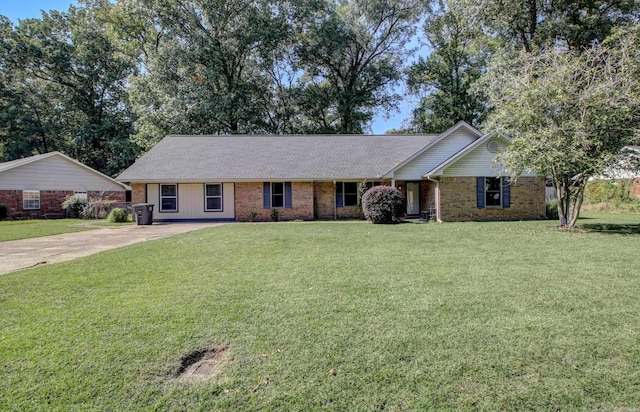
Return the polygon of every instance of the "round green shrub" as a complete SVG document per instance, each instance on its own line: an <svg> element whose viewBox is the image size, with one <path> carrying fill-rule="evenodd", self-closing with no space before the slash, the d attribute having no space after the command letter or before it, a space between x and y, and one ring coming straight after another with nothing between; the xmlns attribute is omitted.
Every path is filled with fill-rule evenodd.
<svg viewBox="0 0 640 412"><path fill-rule="evenodd" d="M119 208L115 208L109 213L108 218L107 218L109 222L114 223L123 223L128 221L129 214L127 210L125 209Z"/></svg>
<svg viewBox="0 0 640 412"><path fill-rule="evenodd" d="M400 223L404 215L404 198L401 192L395 188L390 186L375 186L365 192L362 198L362 207L365 218L373 223L380 224L385 224Z"/></svg>

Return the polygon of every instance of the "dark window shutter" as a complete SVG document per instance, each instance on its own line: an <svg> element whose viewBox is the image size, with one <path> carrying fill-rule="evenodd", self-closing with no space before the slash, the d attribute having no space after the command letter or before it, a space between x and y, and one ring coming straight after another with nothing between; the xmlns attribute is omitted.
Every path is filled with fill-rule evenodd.
<svg viewBox="0 0 640 412"><path fill-rule="evenodd" d="M264 182L263 187L263 205L265 209L269 209L271 206L271 186L269 182Z"/></svg>
<svg viewBox="0 0 640 412"><path fill-rule="evenodd" d="M336 207L343 207L343 201L342 182L337 182L336 187Z"/></svg>
<svg viewBox="0 0 640 412"><path fill-rule="evenodd" d="M285 208L292 208L292 186L291 182L285 182Z"/></svg>
<svg viewBox="0 0 640 412"><path fill-rule="evenodd" d="M477 196L477 208L484 208L485 206L485 189L484 191L485 178L483 177L477 177L476 198Z"/></svg>
<svg viewBox="0 0 640 412"><path fill-rule="evenodd" d="M502 205L505 209L510 207L510 186L511 182L509 177L502 177Z"/></svg>

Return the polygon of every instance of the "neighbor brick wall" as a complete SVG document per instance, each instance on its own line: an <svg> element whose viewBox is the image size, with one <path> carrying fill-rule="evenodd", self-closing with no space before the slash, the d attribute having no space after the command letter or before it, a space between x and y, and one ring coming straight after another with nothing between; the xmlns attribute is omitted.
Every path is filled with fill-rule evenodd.
<svg viewBox="0 0 640 412"><path fill-rule="evenodd" d="M235 184L235 209L237 221L271 221L271 209L265 209L263 206L263 182L239 182ZM279 218L284 221L298 219L309 220L313 220L313 182L292 182L292 208L278 208L280 213ZM255 218L252 216L255 212Z"/></svg>
<svg viewBox="0 0 640 412"><path fill-rule="evenodd" d="M0 190L0 204L5 204L7 208L8 219L33 218L61 218L66 216L66 211L62 208L62 204L67 197L73 195L75 191L51 190L40 190L40 209L35 209L23 210L23 190ZM122 191L115 191L105 192L91 191L87 193L89 198L101 198L107 200L119 202L125 202L126 192Z"/></svg>
<svg viewBox="0 0 640 412"><path fill-rule="evenodd" d="M443 221L470 221L540 219L545 217L545 190L544 179L535 177L520 177L511 184L511 206L507 208L499 208L493 207L477 208L476 199L476 177L442 177L440 185L441 190L440 205L440 216Z"/></svg>

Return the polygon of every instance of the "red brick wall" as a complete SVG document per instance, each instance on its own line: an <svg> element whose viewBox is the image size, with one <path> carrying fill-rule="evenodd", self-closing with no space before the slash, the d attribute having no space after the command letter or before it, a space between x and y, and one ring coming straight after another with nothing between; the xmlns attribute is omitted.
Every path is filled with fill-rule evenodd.
<svg viewBox="0 0 640 412"><path fill-rule="evenodd" d="M40 190L40 209L35 209L23 210L23 190L0 190L0 204L5 204L7 208L8 219L33 218L61 218L66 216L66 211L62 208L62 204L67 197L73 195L75 191L56 191ZM99 198L112 201L121 202L125 201L126 192L122 191L114 191L112 192L88 192L88 198Z"/></svg>
<svg viewBox="0 0 640 412"><path fill-rule="evenodd" d="M272 209L265 209L263 206L263 182L239 182L235 184L235 209L237 221L271 221L271 217ZM279 214L279 219L284 221L289 220L301 219L306 220L313 220L313 182L292 182L292 208L278 208Z"/></svg>
<svg viewBox="0 0 640 412"><path fill-rule="evenodd" d="M440 216L443 221L470 221L540 219L545 217L545 190L544 179L533 177L520 177L511 184L511 204L509 208L489 207L477 208L476 199L476 177L442 177L441 181Z"/></svg>

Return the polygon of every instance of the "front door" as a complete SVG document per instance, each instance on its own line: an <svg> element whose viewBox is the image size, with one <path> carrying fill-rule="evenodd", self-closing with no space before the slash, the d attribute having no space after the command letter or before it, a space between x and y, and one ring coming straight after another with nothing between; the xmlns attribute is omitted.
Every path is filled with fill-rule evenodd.
<svg viewBox="0 0 640 412"><path fill-rule="evenodd" d="M409 216L413 216L420 215L420 182L406 182L406 205L407 209L406 214Z"/></svg>

